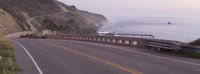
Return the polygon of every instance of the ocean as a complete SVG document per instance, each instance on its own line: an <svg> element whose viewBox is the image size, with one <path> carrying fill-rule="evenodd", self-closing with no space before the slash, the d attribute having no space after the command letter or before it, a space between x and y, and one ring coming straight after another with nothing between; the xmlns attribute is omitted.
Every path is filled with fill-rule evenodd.
<svg viewBox="0 0 200 74"><path fill-rule="evenodd" d="M174 40L179 41L186 42L190 42L195 40L199 38L200 38L200 18L198 17L133 17L135 18L131 17L132 18L128 17L130 18L116 18L110 23L108 23L103 26L98 30L101 32L109 32L122 33L139 34L148 34L153 35L158 39Z"/></svg>

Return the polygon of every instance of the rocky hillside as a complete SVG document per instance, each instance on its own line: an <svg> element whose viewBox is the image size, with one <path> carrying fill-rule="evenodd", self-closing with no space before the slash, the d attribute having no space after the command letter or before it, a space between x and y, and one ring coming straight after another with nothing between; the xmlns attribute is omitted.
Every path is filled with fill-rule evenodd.
<svg viewBox="0 0 200 74"><path fill-rule="evenodd" d="M35 28L39 31L46 30L58 31L66 33L93 33L97 31L98 29L102 24L103 23L107 21L107 19L102 15L92 13L85 11L80 10L73 6L66 5L62 3L55 0L0 0L0 8L7 12L7 14L13 15L11 16L16 23L17 22L15 25L21 27L16 29L19 31L22 30L30 30L30 26L28 25L27 24L27 19L29 19L33 17L35 17L35 19L32 19L31 22ZM59 6L61 6L65 7L67 11L63 11L63 9Z"/></svg>
<svg viewBox="0 0 200 74"><path fill-rule="evenodd" d="M105 18L104 16L99 14L93 13L90 12L77 9L75 6L69 6L62 3L59 3L62 5L67 9L79 14L81 16L85 18L88 22L93 23L97 23L96 26L101 26L102 24L100 23L104 23L107 22L106 16Z"/></svg>
<svg viewBox="0 0 200 74"><path fill-rule="evenodd" d="M0 33L6 34L11 33L13 33L17 31L21 31L21 29L18 25L16 21L10 14L6 12L1 9L0 10Z"/></svg>

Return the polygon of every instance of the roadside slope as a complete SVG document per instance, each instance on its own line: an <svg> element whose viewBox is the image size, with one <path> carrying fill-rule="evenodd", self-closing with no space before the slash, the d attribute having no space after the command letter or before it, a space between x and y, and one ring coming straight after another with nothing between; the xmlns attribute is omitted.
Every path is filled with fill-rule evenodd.
<svg viewBox="0 0 200 74"><path fill-rule="evenodd" d="M57 1L58 0L1 0L0 3L0 8L4 10L13 16L13 17L22 30L27 31L41 31L46 30L57 31L67 33L74 33L81 32L87 30L92 31L90 30L96 31L99 26L96 25L104 22L108 20L102 15L98 15L92 13L86 12L88 17L86 19L86 16L81 16L84 14L80 14L78 9L73 6L69 6ZM67 11L65 10L69 10L69 12L64 12L59 14L54 14L56 13L63 11ZM89 21L88 18L89 17L90 17L90 14L93 18L93 19L91 17ZM103 17L103 19L101 18L99 18L99 16ZM53 14L55 15L49 15L49 14ZM101 20L101 22L98 21ZM96 19L94 19L95 18L96 16ZM71 17L68 17L69 16Z"/></svg>
<svg viewBox="0 0 200 74"><path fill-rule="evenodd" d="M21 29L17 22L15 22L17 21L13 18L14 17L5 11L1 9L0 10L0 33L5 34L17 32L22 30Z"/></svg>

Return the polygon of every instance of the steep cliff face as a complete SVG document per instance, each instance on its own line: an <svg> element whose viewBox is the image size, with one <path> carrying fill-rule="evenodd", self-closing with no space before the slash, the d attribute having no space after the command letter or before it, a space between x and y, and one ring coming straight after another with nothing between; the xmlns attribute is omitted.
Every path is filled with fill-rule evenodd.
<svg viewBox="0 0 200 74"><path fill-rule="evenodd" d="M26 22L26 19L30 18L30 17L42 15L46 14L53 13L60 11L59 5L58 7L56 4L52 1L54 0L0 0L0 8L1 8L9 13L14 16L14 17L18 23L22 28L24 30L29 30L28 26Z"/></svg>
<svg viewBox="0 0 200 74"><path fill-rule="evenodd" d="M94 24L96 24L94 25L99 27L102 26L106 21L107 23L107 19L103 16L98 14L92 13L90 13L86 11L78 11L78 13L86 19L89 23Z"/></svg>
<svg viewBox="0 0 200 74"><path fill-rule="evenodd" d="M92 13L85 11L77 9L75 6L71 6L65 5L61 3L60 4L64 6L68 11L56 14L50 15L48 15L44 17L40 17L36 20L39 21L39 24L44 24L42 25L38 25L40 29L41 30L46 29L50 30L48 29L55 31L63 31L65 33L96 33L96 31L97 31L99 27L101 27L103 23L108 21L107 20L103 15Z"/></svg>
<svg viewBox="0 0 200 74"><path fill-rule="evenodd" d="M106 21L107 23L107 18L104 16L99 14L93 13L86 11L77 9L76 7L72 5L73 6L66 5L62 3L59 3L67 9L71 11L73 11L73 13L77 13L82 17L83 17L90 23L95 24L95 26L103 26L101 25L105 23Z"/></svg>
<svg viewBox="0 0 200 74"><path fill-rule="evenodd" d="M4 34L13 33L19 31L21 31L21 29L18 25L15 19L9 14L1 9L0 10L0 33Z"/></svg>
<svg viewBox="0 0 200 74"><path fill-rule="evenodd" d="M95 32L101 24L102 23L106 21L107 21L105 17L101 15L87 12L88 11L82 11L75 8L77 7L73 6L69 6L55 0L0 0L0 8L4 10L13 16L13 20L14 18L15 20L22 30L30 30L30 26L28 25L26 20L33 17L37 16L37 18L32 20L33 26L39 31L45 30L49 30L58 31L66 33L75 33L84 32L84 31L88 33L93 31ZM60 6L62 6L66 8L67 12L64 12Z"/></svg>

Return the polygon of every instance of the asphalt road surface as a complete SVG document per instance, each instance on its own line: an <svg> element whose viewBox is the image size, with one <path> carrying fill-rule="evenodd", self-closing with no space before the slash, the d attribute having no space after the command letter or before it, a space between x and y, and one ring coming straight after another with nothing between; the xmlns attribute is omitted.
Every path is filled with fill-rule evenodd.
<svg viewBox="0 0 200 74"><path fill-rule="evenodd" d="M198 59L194 59L175 56L173 56L161 53L149 51L142 49L127 47L119 46L104 44L89 42L78 41L66 40L41 39L40 39L11 39L13 43L14 47L14 51L16 56L16 61L22 69L17 73L20 74L200 74L200 60Z"/></svg>

